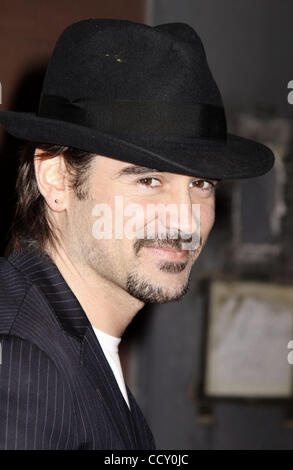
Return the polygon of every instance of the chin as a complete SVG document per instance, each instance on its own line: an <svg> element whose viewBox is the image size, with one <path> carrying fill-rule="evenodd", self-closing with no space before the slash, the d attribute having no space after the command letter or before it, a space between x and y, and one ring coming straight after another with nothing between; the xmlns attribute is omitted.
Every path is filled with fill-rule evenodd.
<svg viewBox="0 0 293 470"><path fill-rule="evenodd" d="M152 280L148 280L142 279L134 273L128 275L126 287L127 292L136 298L145 303L165 303L179 300L188 292L189 286L190 276L184 282L180 282L177 286L172 285L172 289L170 289L170 280L168 283L164 282L154 282L154 277Z"/></svg>

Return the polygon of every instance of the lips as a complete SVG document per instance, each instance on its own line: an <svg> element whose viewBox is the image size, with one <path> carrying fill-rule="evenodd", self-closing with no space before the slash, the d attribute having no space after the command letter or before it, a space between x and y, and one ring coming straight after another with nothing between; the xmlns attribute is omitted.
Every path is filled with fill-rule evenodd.
<svg viewBox="0 0 293 470"><path fill-rule="evenodd" d="M179 260L186 259L188 256L188 250L180 250L172 248L161 248L149 246L147 246L143 247L147 250L150 255L153 255L157 257L175 260Z"/></svg>

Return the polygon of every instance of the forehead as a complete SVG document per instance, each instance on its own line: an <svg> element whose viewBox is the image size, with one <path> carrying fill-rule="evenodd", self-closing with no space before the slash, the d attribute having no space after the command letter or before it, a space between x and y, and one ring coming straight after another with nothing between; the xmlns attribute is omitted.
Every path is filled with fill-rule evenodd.
<svg viewBox="0 0 293 470"><path fill-rule="evenodd" d="M166 175L168 175L173 178L184 177L189 179L192 178L203 178L196 175L191 176L177 173L166 172L158 169L145 166L137 165L132 163L126 162L109 157L98 155L98 165L100 170L102 169L112 177L117 178L122 178L127 176L136 175L144 175L154 173L160 173ZM208 178L209 180L217 181L219 180Z"/></svg>
<svg viewBox="0 0 293 470"><path fill-rule="evenodd" d="M132 163L123 161L115 158L101 155L96 155L97 164L99 168L106 171L110 171L117 172L122 175L125 174L131 174L154 171L158 172L160 170L153 168L151 168L144 166L137 165Z"/></svg>

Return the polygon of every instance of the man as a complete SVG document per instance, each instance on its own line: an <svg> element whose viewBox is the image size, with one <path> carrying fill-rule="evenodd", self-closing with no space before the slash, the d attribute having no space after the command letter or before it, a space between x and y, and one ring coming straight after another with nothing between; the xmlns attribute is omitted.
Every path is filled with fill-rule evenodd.
<svg viewBox="0 0 293 470"><path fill-rule="evenodd" d="M271 170L274 158L272 152L264 145L227 133L225 117L221 96L209 69L202 43L194 30L186 24L167 24L153 27L124 20L88 19L71 25L60 36L47 69L37 114L0 111L0 121L11 134L28 142L22 150L17 186L18 203L6 257L0 262L0 335L2 347L0 418L0 447L6 449L155 449L154 438L137 403L124 381L118 354L118 345L125 328L145 303L177 300L186 293L192 266L206 242L214 221L216 184L220 179L253 177ZM158 205L166 210L163 215L148 210ZM185 217L177 218L179 206L185 208ZM129 222L129 216L134 216L135 231Z"/></svg>

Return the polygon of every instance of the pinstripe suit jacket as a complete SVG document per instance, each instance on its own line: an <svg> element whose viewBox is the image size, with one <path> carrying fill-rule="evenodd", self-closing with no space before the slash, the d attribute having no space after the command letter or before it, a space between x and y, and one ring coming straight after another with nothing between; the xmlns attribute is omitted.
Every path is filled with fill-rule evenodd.
<svg viewBox="0 0 293 470"><path fill-rule="evenodd" d="M7 258L0 258L0 339L1 343L0 388L0 449L155 449L155 442L149 427L140 409L127 385L126 386L131 409L127 405L96 336L79 302L65 281L57 267L48 255L42 256L37 249L26 243L21 252L13 253Z"/></svg>

